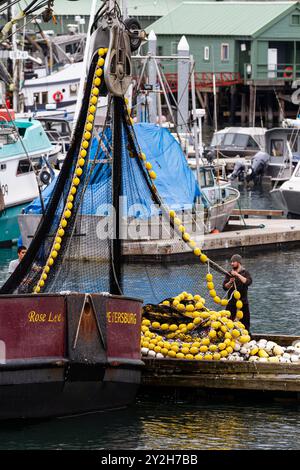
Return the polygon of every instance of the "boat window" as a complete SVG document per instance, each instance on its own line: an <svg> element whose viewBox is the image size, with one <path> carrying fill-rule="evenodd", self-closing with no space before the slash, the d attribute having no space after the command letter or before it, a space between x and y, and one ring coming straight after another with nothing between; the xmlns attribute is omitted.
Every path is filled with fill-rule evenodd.
<svg viewBox="0 0 300 470"><path fill-rule="evenodd" d="M6 169L6 164L0 164L0 171L5 171Z"/></svg>
<svg viewBox="0 0 300 470"><path fill-rule="evenodd" d="M10 133L6 133L0 134L0 144L1 146L5 145L12 144L16 143L18 139L17 135L12 132Z"/></svg>
<svg viewBox="0 0 300 470"><path fill-rule="evenodd" d="M51 143L52 142L56 142L60 141L62 137L58 132L54 130L49 130L51 131L46 131L46 133Z"/></svg>
<svg viewBox="0 0 300 470"><path fill-rule="evenodd" d="M283 156L284 154L284 140L282 139L271 139L271 153L270 151L271 156L276 157Z"/></svg>
<svg viewBox="0 0 300 470"><path fill-rule="evenodd" d="M211 142L211 146L218 146L222 145L224 138L225 134L214 134L214 135Z"/></svg>
<svg viewBox="0 0 300 470"><path fill-rule="evenodd" d="M211 170L207 170L209 171L206 171L206 185L209 187L214 186L214 178L213 174Z"/></svg>
<svg viewBox="0 0 300 470"><path fill-rule="evenodd" d="M299 164L295 172L294 176L296 177L300 177L300 166Z"/></svg>
<svg viewBox="0 0 300 470"><path fill-rule="evenodd" d="M248 135L242 134L236 134L234 141L234 145L236 145L238 147L245 148L247 146L248 140L249 139Z"/></svg>
<svg viewBox="0 0 300 470"><path fill-rule="evenodd" d="M229 134L226 134L224 138L223 145L228 146L232 146L233 144L233 142L236 136L236 134L231 133L227 133Z"/></svg>
<svg viewBox="0 0 300 470"><path fill-rule="evenodd" d="M18 132L21 137L24 137L27 130L24 126L24 128L22 127L18 127Z"/></svg>
<svg viewBox="0 0 300 470"><path fill-rule="evenodd" d="M72 55L77 54L75 53L79 51L78 50L80 43L76 42L78 43L75 43L67 44L65 48L65 52Z"/></svg>
<svg viewBox="0 0 300 470"><path fill-rule="evenodd" d="M204 170L200 170L200 187L205 187L206 185L205 174Z"/></svg>
<svg viewBox="0 0 300 470"><path fill-rule="evenodd" d="M289 140L289 142L292 152L294 153L298 152L298 139L294 136L292 135Z"/></svg>
<svg viewBox="0 0 300 470"><path fill-rule="evenodd" d="M29 160L25 159L27 160L20 160L18 166L17 172L17 176L20 175L28 173L33 171L32 166Z"/></svg>
<svg viewBox="0 0 300 470"><path fill-rule="evenodd" d="M247 147L248 148L255 149L259 149L259 145L258 144L254 139L254 138L250 136L248 140Z"/></svg>
<svg viewBox="0 0 300 470"><path fill-rule="evenodd" d="M209 187L214 186L214 177L212 172L210 169L206 169L204 168L200 170L200 183L201 187Z"/></svg>

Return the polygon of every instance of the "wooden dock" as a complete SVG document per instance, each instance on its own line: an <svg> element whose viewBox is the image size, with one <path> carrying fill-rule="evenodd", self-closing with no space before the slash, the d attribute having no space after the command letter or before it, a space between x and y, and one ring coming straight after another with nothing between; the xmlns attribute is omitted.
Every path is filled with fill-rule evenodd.
<svg viewBox="0 0 300 470"><path fill-rule="evenodd" d="M228 225L229 230L219 234L209 234L204 237L203 251L216 251L220 252L238 248L242 251L249 248L257 250L265 249L276 248L288 245L296 245L300 246L300 220L288 219L273 219L269 220L256 218L247 221L245 226L241 220L238 226L236 221L230 221Z"/></svg>
<svg viewBox="0 0 300 470"><path fill-rule="evenodd" d="M145 359L145 367L142 374L142 383L144 388L165 389L193 389L205 391L219 390L235 392L265 392L282 395L288 395L299 400L300 396L300 363L272 363L250 362L218 361L203 361L168 359L154 360L156 359ZM263 335L253 335L254 340L263 337L266 339L273 340L282 345L285 343L290 345L296 339L300 337L295 337Z"/></svg>
<svg viewBox="0 0 300 470"><path fill-rule="evenodd" d="M255 218L239 221L233 220L229 221L227 230L222 233L203 235L196 234L192 235L198 246L202 248L204 252L212 254L222 254L235 251L254 251L270 249L275 249L286 246L300 246L300 220L292 219L268 219ZM150 262L157 262L158 260L179 259L192 259L194 255L183 241L173 240L140 240L136 241L125 242L124 255L134 261L142 261L146 259Z"/></svg>

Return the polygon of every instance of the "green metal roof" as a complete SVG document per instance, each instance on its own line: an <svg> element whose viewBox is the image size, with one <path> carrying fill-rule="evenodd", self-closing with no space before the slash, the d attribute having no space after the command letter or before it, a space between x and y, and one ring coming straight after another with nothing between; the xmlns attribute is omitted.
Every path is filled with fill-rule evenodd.
<svg viewBox="0 0 300 470"><path fill-rule="evenodd" d="M166 15L174 8L180 4L183 0L127 0L129 13L130 16L135 16L144 17L142 16L158 17ZM74 16L76 15L89 16L91 4L91 0L79 0L75 1L63 0L55 0L54 5L54 10L57 16ZM100 0L98 1L99 7L101 4Z"/></svg>
<svg viewBox="0 0 300 470"><path fill-rule="evenodd" d="M203 2L187 1L182 3L168 14L151 25L147 31L153 30L157 35L186 35L221 36L253 36L268 25L295 7L299 3L289 1L283 2L273 1L252 2L248 1L220 2Z"/></svg>

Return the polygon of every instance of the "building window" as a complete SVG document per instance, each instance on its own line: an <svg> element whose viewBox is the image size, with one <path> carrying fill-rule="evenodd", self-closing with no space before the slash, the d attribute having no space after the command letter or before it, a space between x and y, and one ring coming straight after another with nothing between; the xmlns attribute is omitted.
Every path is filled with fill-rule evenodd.
<svg viewBox="0 0 300 470"><path fill-rule="evenodd" d="M204 49L204 59L205 61L209 61L210 59L210 50L209 46L205 46Z"/></svg>
<svg viewBox="0 0 300 470"><path fill-rule="evenodd" d="M291 17L291 24L295 26L300 26L300 15L298 14L293 14Z"/></svg>
<svg viewBox="0 0 300 470"><path fill-rule="evenodd" d="M163 54L163 46L157 46L157 54L158 56L162 56Z"/></svg>
<svg viewBox="0 0 300 470"><path fill-rule="evenodd" d="M229 45L228 43L225 43L221 44L221 60L224 61L228 61L229 59Z"/></svg>
<svg viewBox="0 0 300 470"><path fill-rule="evenodd" d="M178 44L180 43L176 42L171 42L171 55L177 55L178 53Z"/></svg>
<svg viewBox="0 0 300 470"><path fill-rule="evenodd" d="M6 169L6 164L1 164L0 167L0 171L5 171Z"/></svg>

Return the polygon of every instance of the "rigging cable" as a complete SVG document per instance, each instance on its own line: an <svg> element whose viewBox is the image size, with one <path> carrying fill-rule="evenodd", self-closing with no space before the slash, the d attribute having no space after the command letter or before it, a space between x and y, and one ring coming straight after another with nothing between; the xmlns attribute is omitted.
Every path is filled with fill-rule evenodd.
<svg viewBox="0 0 300 470"><path fill-rule="evenodd" d="M38 187L39 197L41 204L43 215L44 217L45 213L45 207L41 189L38 178L38 173L31 158L21 137L18 129L13 119L9 109L7 106L6 102L4 99L4 104L7 112L11 120L11 122L17 134L19 140L28 160L36 178L36 182Z"/></svg>

